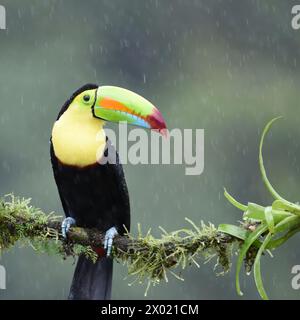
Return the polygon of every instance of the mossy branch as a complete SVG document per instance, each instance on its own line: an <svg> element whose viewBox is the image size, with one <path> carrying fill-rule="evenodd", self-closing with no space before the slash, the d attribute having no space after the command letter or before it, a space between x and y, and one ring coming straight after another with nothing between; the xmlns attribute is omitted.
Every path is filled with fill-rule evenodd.
<svg viewBox="0 0 300 320"><path fill-rule="evenodd" d="M211 224L206 225L202 223L197 227L191 220L187 219L193 230L183 229L168 233L161 227L162 235L159 240L152 236L150 230L143 236L139 224L137 238L131 235L117 236L114 241L113 258L128 265L128 274L133 276L139 281L148 280L148 284L155 284L163 279L168 281L167 273L169 272L181 280L181 275L174 273L171 269L178 267L182 269L191 264L199 265L197 258L202 255L205 261L217 256L217 264L221 266L224 272L228 271L230 267L232 245L241 239L219 231ZM67 241L63 238L60 230L62 218L53 214L45 214L40 210L30 205L30 200L23 199L10 195L0 199L0 251L7 250L17 243L30 244L36 251L62 255L63 258L83 254L96 261L97 257L93 247L102 247L104 234L97 230L75 227L71 228Z"/></svg>

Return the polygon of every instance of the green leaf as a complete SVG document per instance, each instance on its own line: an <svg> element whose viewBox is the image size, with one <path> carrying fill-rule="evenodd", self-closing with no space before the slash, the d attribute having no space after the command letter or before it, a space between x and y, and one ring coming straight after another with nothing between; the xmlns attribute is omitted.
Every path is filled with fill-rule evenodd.
<svg viewBox="0 0 300 320"><path fill-rule="evenodd" d="M293 215L286 218L280 222L275 226L275 231L276 233L283 232L288 229L292 229L296 227L297 227L300 222L300 218L298 216L294 215Z"/></svg>
<svg viewBox="0 0 300 320"><path fill-rule="evenodd" d="M278 210L272 209L273 219L274 217L274 223L277 223L288 217L294 216L293 215L292 213L280 210Z"/></svg>
<svg viewBox="0 0 300 320"><path fill-rule="evenodd" d="M275 233L274 232L274 220L272 212L272 207L266 207L264 211L265 217L266 222L268 226L268 228L271 234Z"/></svg>
<svg viewBox="0 0 300 320"><path fill-rule="evenodd" d="M220 224L218 227L218 232L220 232L228 234L238 239L245 240L249 235L253 233L246 229L245 228L239 227L235 225L227 224ZM256 241L258 240L254 241L252 245L253 245L259 248L261 244L260 241Z"/></svg>
<svg viewBox="0 0 300 320"><path fill-rule="evenodd" d="M272 205L272 208L275 209L285 210L296 214L300 215L300 206L296 204L290 202L286 200L275 200Z"/></svg>
<svg viewBox="0 0 300 320"><path fill-rule="evenodd" d="M220 224L218 227L218 231L221 232L228 234L234 237L239 239L244 240L247 238L249 231L248 231L245 229L244 228L229 224Z"/></svg>
<svg viewBox="0 0 300 320"><path fill-rule="evenodd" d="M260 260L263 252L268 246L271 240L274 235L270 232L266 237L259 249L256 256L254 264L254 275L256 286L260 295L262 299L267 300L268 298L264 288L261 275ZM298 216L294 215L293 215L286 218L280 222L275 226L273 231L276 233L282 232L286 230L291 228L295 228L300 225L300 220ZM273 247L277 245L277 246L281 244L294 234L294 232L288 232L280 241L274 242L272 243ZM268 224L268 228L270 229L270 227ZM269 212L270 214L270 210L268 210Z"/></svg>
<svg viewBox="0 0 300 320"><path fill-rule="evenodd" d="M260 211L256 210L249 210L247 211L246 211L243 217L246 219L252 219L260 221L265 221L265 215L264 210ZM292 213L280 210L274 210L273 208L272 213L274 221L275 224L281 221L287 217L294 215ZM261 208L265 209L264 207Z"/></svg>
<svg viewBox="0 0 300 320"><path fill-rule="evenodd" d="M266 248L271 250L276 248L282 245L290 238L295 234L300 231L300 227L293 229L289 231L283 236L274 240L270 241Z"/></svg>
<svg viewBox="0 0 300 320"><path fill-rule="evenodd" d="M273 187L270 182L266 174L266 170L265 170L262 152L263 145L265 136L274 122L283 117L278 117L273 119L265 126L265 127L262 134L259 147L259 165L262 176L262 178L267 188L271 194L275 199L283 200L286 201L285 199L281 197Z"/></svg>
<svg viewBox="0 0 300 320"><path fill-rule="evenodd" d="M256 285L257 288L260 295L264 300L268 300L268 297L266 293L264 288L262 279L261 275L261 271L260 264L261 256L267 245L271 239L273 235L270 233L269 232L262 244L257 253L254 264L254 277Z"/></svg>
<svg viewBox="0 0 300 320"><path fill-rule="evenodd" d="M236 288L237 292L239 295L243 295L243 294L240 289L239 275L243 262L243 260L246 255L248 250L251 246L264 232L268 230L268 229L267 225L261 225L245 239L245 241L240 250L237 262L236 277Z"/></svg>
<svg viewBox="0 0 300 320"><path fill-rule="evenodd" d="M283 232L287 230L287 233L283 235L283 236L271 241L268 245L266 249L274 249L285 243L287 240L300 230L300 219L298 216L292 215L283 220L276 225L274 230L276 235L277 234Z"/></svg>
<svg viewBox="0 0 300 320"><path fill-rule="evenodd" d="M249 218L260 221L265 220L265 216L264 212L265 208L264 207L254 203L249 202L248 205L248 210L245 212L243 217L245 218Z"/></svg>
<svg viewBox="0 0 300 320"><path fill-rule="evenodd" d="M243 211L246 211L247 210L247 206L242 204L242 203L239 202L230 195L224 187L224 195L229 202L234 206L239 209Z"/></svg>

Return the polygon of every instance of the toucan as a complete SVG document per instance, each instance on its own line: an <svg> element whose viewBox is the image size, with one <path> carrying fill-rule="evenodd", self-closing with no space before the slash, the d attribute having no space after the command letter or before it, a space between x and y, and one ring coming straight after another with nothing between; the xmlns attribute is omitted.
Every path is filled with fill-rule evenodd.
<svg viewBox="0 0 300 320"><path fill-rule="evenodd" d="M166 129L166 124L159 110L150 102L141 96L129 90L114 86L100 86L93 84L86 84L74 92L71 96L63 105L53 126L50 142L50 153L54 176L63 208L66 216L61 225L62 235L67 238L70 227L74 225L89 228L95 228L105 233L103 248L94 248L99 257L95 263L85 256L80 255L76 266L68 298L74 300L104 300L111 299L111 294L113 263L111 252L114 237L118 234L122 235L130 229L130 204L128 192L123 170L118 154L105 134L104 126L107 121L116 122L122 122L160 131L163 135ZM102 161L105 157L106 161Z"/></svg>

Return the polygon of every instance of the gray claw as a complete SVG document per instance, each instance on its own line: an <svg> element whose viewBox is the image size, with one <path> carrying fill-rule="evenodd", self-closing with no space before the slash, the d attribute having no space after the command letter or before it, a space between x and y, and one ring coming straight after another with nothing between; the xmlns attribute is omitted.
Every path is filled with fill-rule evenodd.
<svg viewBox="0 0 300 320"><path fill-rule="evenodd" d="M76 223L75 219L71 217L68 217L64 219L61 225L62 236L65 238L67 238L67 233L68 233L70 228L76 224Z"/></svg>
<svg viewBox="0 0 300 320"><path fill-rule="evenodd" d="M104 242L104 249L106 250L106 254L108 258L109 257L111 253L112 248L113 240L116 235L118 235L117 229L115 227L111 227L111 228L107 230L105 235Z"/></svg>

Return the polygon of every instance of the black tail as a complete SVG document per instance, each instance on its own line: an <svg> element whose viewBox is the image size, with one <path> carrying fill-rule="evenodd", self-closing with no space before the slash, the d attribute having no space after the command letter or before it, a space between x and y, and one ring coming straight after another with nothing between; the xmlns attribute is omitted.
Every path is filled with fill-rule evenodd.
<svg viewBox="0 0 300 320"><path fill-rule="evenodd" d="M68 299L75 300L110 300L111 298L112 277L113 267L113 260L110 258L102 257L95 263L85 257L86 256L81 255L78 260L75 271Z"/></svg>

